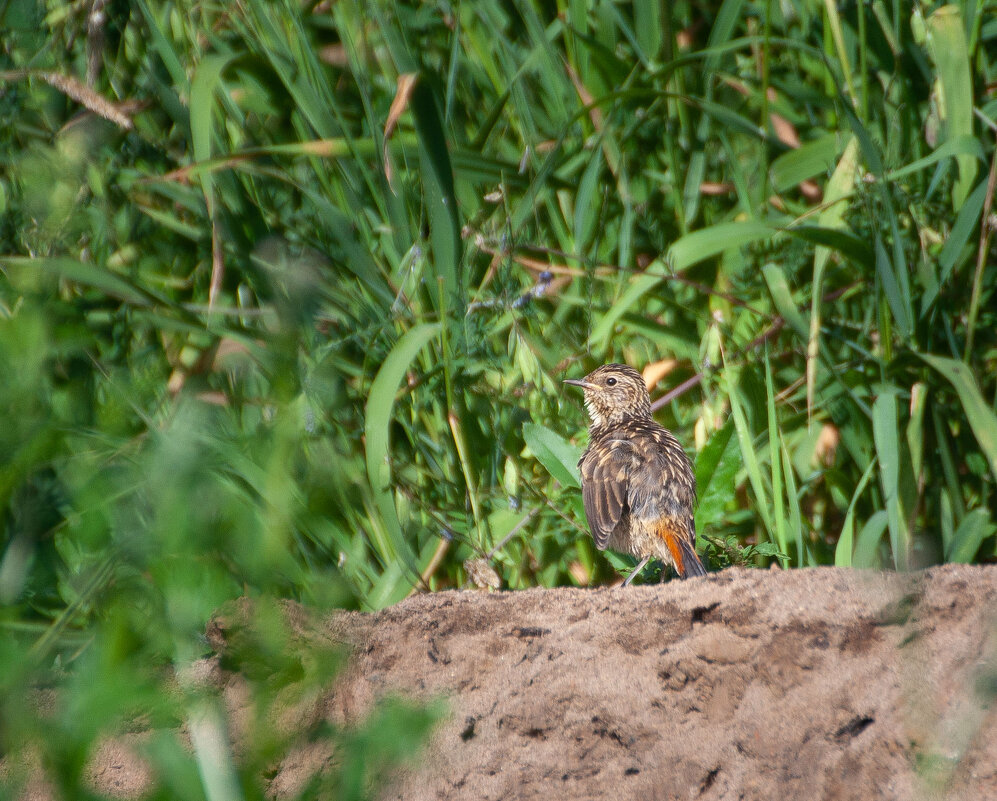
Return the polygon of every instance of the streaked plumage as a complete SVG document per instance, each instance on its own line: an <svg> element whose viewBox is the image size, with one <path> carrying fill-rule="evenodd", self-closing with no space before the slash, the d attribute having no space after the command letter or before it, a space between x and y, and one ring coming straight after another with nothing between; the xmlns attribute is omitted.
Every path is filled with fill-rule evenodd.
<svg viewBox="0 0 997 801"><path fill-rule="evenodd" d="M583 379L565 381L583 388L586 406L591 419L589 444L580 461L584 507L594 541L600 550L608 548L630 554L642 560L626 583L639 573L650 558L658 558L674 567L681 577L705 575L706 571L695 552L695 532L693 514L695 499L695 482L690 461L676 438L652 418L648 391L641 375L634 369L622 364L609 364L598 368Z"/></svg>

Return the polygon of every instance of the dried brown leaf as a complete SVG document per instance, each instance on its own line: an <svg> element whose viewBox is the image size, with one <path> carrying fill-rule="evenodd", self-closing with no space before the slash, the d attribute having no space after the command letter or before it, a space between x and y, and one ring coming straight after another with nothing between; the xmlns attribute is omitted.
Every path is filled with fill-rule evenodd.
<svg viewBox="0 0 997 801"><path fill-rule="evenodd" d="M388 144L397 126L399 119L408 106L413 91L417 83L418 73L404 73L398 75L396 93L389 110L384 129L383 158L385 166L385 172L388 183L394 192L393 170L388 155Z"/></svg>

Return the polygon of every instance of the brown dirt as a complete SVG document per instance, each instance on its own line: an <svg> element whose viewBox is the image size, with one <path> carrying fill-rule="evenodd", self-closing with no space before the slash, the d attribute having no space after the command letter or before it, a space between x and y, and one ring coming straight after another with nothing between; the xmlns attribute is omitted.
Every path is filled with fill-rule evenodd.
<svg viewBox="0 0 997 801"><path fill-rule="evenodd" d="M283 606L296 636L351 642L355 647L350 667L334 688L288 707L273 725L283 729L325 718L337 722L361 719L375 699L391 691L423 699L447 697L452 714L436 731L418 768L399 776L384 797L419 801L433 799L868 799L997 798L997 721L990 707L997 682L997 568L952 565L910 575L835 570L727 571L706 578L647 587L444 593L418 596L376 614L340 613L315 628L297 605ZM121 741L100 750L91 771L95 787L118 796L139 796L150 780L129 742ZM312 743L277 765L269 791L277 798L287 797L330 761L329 749ZM223 688L237 745L245 722L245 682L214 659L200 664L201 679ZM208 636L223 651L248 610L244 604L221 617Z"/></svg>

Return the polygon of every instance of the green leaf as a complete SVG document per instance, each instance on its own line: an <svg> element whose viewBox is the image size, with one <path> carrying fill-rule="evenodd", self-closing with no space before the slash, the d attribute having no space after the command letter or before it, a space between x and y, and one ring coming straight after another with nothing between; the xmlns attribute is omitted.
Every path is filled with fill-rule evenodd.
<svg viewBox="0 0 997 801"><path fill-rule="evenodd" d="M686 229L692 223L698 213L701 196L701 187L705 174L706 164L705 155L701 149L696 149L687 157L688 165L682 191L683 207L683 216Z"/></svg>
<svg viewBox="0 0 997 801"><path fill-rule="evenodd" d="M859 141L854 135L846 146L825 191L824 206L819 218L819 225L826 229L846 229L845 215L848 209L847 199L851 195L858 169ZM810 327L808 335L806 377L808 415L812 413L816 388L822 317L823 275L832 250L822 245L815 249L813 267Z"/></svg>
<svg viewBox="0 0 997 801"><path fill-rule="evenodd" d="M618 321L640 298L664 279L663 266L660 261L656 260L641 274L632 279L624 294L614 303L610 307L593 328L590 337L590 347L594 350L603 350Z"/></svg>
<svg viewBox="0 0 997 801"><path fill-rule="evenodd" d="M809 334L809 325L805 317L799 310L794 300L783 268L776 264L768 263L762 269L762 273L777 311L803 341L807 341Z"/></svg>
<svg viewBox="0 0 997 801"><path fill-rule="evenodd" d="M878 275L892 315L900 331L901 336L906 339L910 336L912 329L912 314L910 310L910 300L909 293L904 291L905 286L899 281L892 262L883 245L881 238L877 236L875 245L876 261L876 270Z"/></svg>
<svg viewBox="0 0 997 801"><path fill-rule="evenodd" d="M745 3L744 0L724 0L716 14L710 29L709 39L707 44L711 47L721 45L731 40L734 36L734 32L742 20L742 10ZM708 70L716 69L720 61L719 53L711 53L706 60L706 66Z"/></svg>
<svg viewBox="0 0 997 801"><path fill-rule="evenodd" d="M852 105L857 105L858 100L853 80L853 71L850 59L851 52L846 46L841 18L837 4L833 3L826 3L825 7L827 28L834 45L836 57L836 66L843 74L848 95Z"/></svg>
<svg viewBox="0 0 997 801"><path fill-rule="evenodd" d="M758 221L737 221L718 224L692 232L676 240L668 250L668 263L674 271L679 271L728 250L733 249L773 236L777 230L774 226Z"/></svg>
<svg viewBox="0 0 997 801"><path fill-rule="evenodd" d="M695 470L697 493L699 497L695 515L696 527L697 532L702 532L708 526L722 518L725 508L735 493L734 481L742 463L734 435L735 427L733 421L729 419L720 430L714 433L695 459Z"/></svg>
<svg viewBox="0 0 997 801"><path fill-rule="evenodd" d="M578 470L577 463L582 454L582 449L572 445L557 434L544 426L533 423L524 423L523 428L524 440L534 455L555 479L564 487L580 487L580 474Z"/></svg>
<svg viewBox="0 0 997 801"><path fill-rule="evenodd" d="M936 10L928 19L928 48L937 69L937 85L940 115L943 123L943 134L947 142L973 135L973 92L970 56L965 34L964 19L958 5L946 5ZM958 211L969 194L978 169L977 159L970 155L956 155L959 172L959 176L952 190L953 211Z"/></svg>
<svg viewBox="0 0 997 801"><path fill-rule="evenodd" d="M949 279L953 269L958 262L972 255L974 248L966 249L967 243L978 225L987 194L988 180L982 180L963 205L958 214L944 246L938 256L938 266L941 272L938 283L933 292L926 292L921 307L927 309L933 302L939 289L944 286Z"/></svg>
<svg viewBox="0 0 997 801"><path fill-rule="evenodd" d="M166 19L160 21L152 11L147 0L136 0L136 5L141 12L146 22L146 29L150 35L150 40L147 46L158 55L177 88L184 90L188 88L187 72L185 67L183 54L179 53L176 48L179 43L174 41L166 35L166 31L170 26L166 20L169 16L169 9L160 15Z"/></svg>
<svg viewBox="0 0 997 801"><path fill-rule="evenodd" d="M232 60L232 55L206 55L198 65L191 83L190 108L191 141L194 159L199 162L208 162L212 155L213 114L215 109L214 94L221 82L221 74ZM212 172L209 170L201 173L200 177L210 216L214 217L214 204L215 200L213 191L214 177Z"/></svg>
<svg viewBox="0 0 997 801"><path fill-rule="evenodd" d="M385 360L373 381L365 408L365 442L367 472L378 510L387 530L389 551L380 555L387 566L400 557L415 571L415 554L403 537L391 488L390 441L389 433L396 393L417 354L440 330L439 323L425 323L412 328L400 338Z"/></svg>
<svg viewBox="0 0 997 801"><path fill-rule="evenodd" d="M858 157L859 145L857 138L853 136L848 142L829 181L824 195L824 206L819 218L820 227L833 230L846 228L845 217L849 207L847 199L851 197L859 165ZM822 274L830 253L827 248L818 247L815 253L814 266L814 274ZM815 299L819 297L819 289L815 286Z"/></svg>
<svg viewBox="0 0 997 801"><path fill-rule="evenodd" d="M207 55L198 64L191 83L190 107L191 111L191 139L195 161L204 162L211 158L212 120L214 108L214 93L220 84L222 72L232 60L232 55Z"/></svg>
<svg viewBox="0 0 997 801"><path fill-rule="evenodd" d="M848 567L853 566L855 541L854 534L854 516L857 503L873 474L874 470L877 466L876 460L870 462L859 481L852 496L835 550L835 567Z"/></svg>
<svg viewBox="0 0 997 801"><path fill-rule="evenodd" d="M962 135L944 142L928 155L914 161L900 168L888 171L884 177L889 181L895 181L905 176L919 172L945 159L963 156L982 161L986 158L984 151L979 139L971 135Z"/></svg>
<svg viewBox="0 0 997 801"><path fill-rule="evenodd" d="M765 140L769 138L765 130L746 117L734 111L730 106L700 97L692 100L702 111L720 123L722 127L732 132L739 132L747 135L749 139Z"/></svg>
<svg viewBox="0 0 997 801"><path fill-rule="evenodd" d="M462 303L462 290L459 272L461 257L460 223L451 162L447 145L447 135L440 119L435 97L429 86L428 77L421 76L411 95L411 104L418 136L422 179L429 218L430 236L433 252L432 266L443 281L448 293Z"/></svg>
<svg viewBox="0 0 997 801"><path fill-rule="evenodd" d="M593 149L589 162L582 174L578 189L574 211L574 237L579 249L584 249L593 232L598 229L598 219L601 208L600 194L598 185L603 173L604 158L602 149Z"/></svg>
<svg viewBox="0 0 997 801"><path fill-rule="evenodd" d="M770 478L774 511L775 537L781 551L788 552L788 539L785 509L783 502L783 480L784 474L781 469L782 451L779 446L781 438L776 416L775 399L771 362L766 351L764 360L766 394L767 428ZM797 538L800 547L797 551L797 564L802 566L803 557L802 538L798 531ZM789 493L787 484L787 498Z"/></svg>
<svg viewBox="0 0 997 801"><path fill-rule="evenodd" d="M726 361L725 355L725 366L724 379L731 407L732 418L734 422L740 451L755 498L755 508L762 520L767 536L772 538L774 530L770 500L762 477L761 462L755 448L753 435L750 429L743 399L737 382L739 377Z"/></svg>
<svg viewBox="0 0 997 801"><path fill-rule="evenodd" d="M906 517L902 508L900 493L901 454L899 441L896 396L890 393L884 393L877 398L873 407L873 431L877 454L880 466L880 479L885 499L895 569L906 570L908 565L910 540Z"/></svg>
<svg viewBox="0 0 997 801"><path fill-rule="evenodd" d="M785 229L786 233L794 237L839 253L852 261L861 268L871 266L874 262L873 252L866 241L845 230L805 225L801 225Z"/></svg>
<svg viewBox="0 0 997 801"><path fill-rule="evenodd" d="M34 258L9 256L0 256L0 264L15 272L24 271L22 275L24 279L30 278L32 271L42 271L72 282L91 287L123 301L137 306L170 305L166 300L137 285L128 279L105 268L68 257Z"/></svg>
<svg viewBox="0 0 997 801"><path fill-rule="evenodd" d="M781 448L783 470L786 487L786 496L789 515L789 528L795 539L798 554L797 559L798 566L817 566L814 555L805 547L804 536L803 514L800 505L800 498L792 461L780 431L779 437ZM780 548L781 552L788 553L788 549Z"/></svg>
<svg viewBox="0 0 997 801"><path fill-rule="evenodd" d="M754 546L750 546L751 556L767 556L780 558L781 560L788 561L790 557L781 551L776 543L766 542Z"/></svg>
<svg viewBox="0 0 997 801"><path fill-rule="evenodd" d="M971 563L982 543L986 538L997 532L997 526L991 520L987 510L979 508L968 513L954 534L949 547L946 552L946 560L950 562Z"/></svg>
<svg viewBox="0 0 997 801"><path fill-rule="evenodd" d="M969 367L962 363L949 358L927 354L917 354L951 383L956 390L972 430L986 458L996 479L997 477L997 416L987 404Z"/></svg>
<svg viewBox="0 0 997 801"><path fill-rule="evenodd" d="M837 158L844 146L840 136L834 133L829 133L799 147L786 152L774 159L770 166L770 174L774 190L780 193L818 175L823 176L833 167Z"/></svg>
<svg viewBox="0 0 997 801"><path fill-rule="evenodd" d="M628 575L636 568L637 561L634 557L611 550L607 550L603 552L606 559L618 574ZM649 572L654 568L653 564L646 565L644 570Z"/></svg>
<svg viewBox="0 0 997 801"><path fill-rule="evenodd" d="M927 386L922 382L916 382L911 388L910 414L905 434L906 444L911 457L911 473L920 480L924 463L925 440L924 433L924 414L927 408Z"/></svg>
<svg viewBox="0 0 997 801"><path fill-rule="evenodd" d="M884 510L877 510L866 522L858 536L853 559L853 566L857 568L880 568L879 548L882 537L888 526L888 513Z"/></svg>

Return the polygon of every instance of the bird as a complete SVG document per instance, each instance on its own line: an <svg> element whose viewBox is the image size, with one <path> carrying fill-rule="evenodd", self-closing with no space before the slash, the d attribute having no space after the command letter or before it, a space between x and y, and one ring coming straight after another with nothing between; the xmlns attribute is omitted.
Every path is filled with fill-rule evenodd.
<svg viewBox="0 0 997 801"><path fill-rule="evenodd" d="M689 458L675 436L653 419L649 393L640 373L628 365L613 363L599 367L581 379L566 379L563 383L582 388L590 421L588 445L578 463L581 476L584 509L596 547L628 553L641 560L623 584L628 585L654 557L673 567L680 578L707 575L695 549L696 538L693 511L696 498L694 473Z"/></svg>

